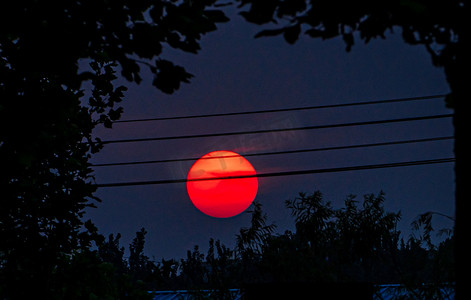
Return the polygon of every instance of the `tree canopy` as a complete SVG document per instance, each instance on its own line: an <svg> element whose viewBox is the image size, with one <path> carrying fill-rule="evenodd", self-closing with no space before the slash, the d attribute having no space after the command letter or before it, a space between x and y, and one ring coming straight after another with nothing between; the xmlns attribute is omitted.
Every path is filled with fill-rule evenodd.
<svg viewBox="0 0 471 300"><path fill-rule="evenodd" d="M30 0L12 1L0 11L0 166L0 187L2 191L0 203L0 298L26 298L38 295L52 299L64 297L82 299L85 294L99 298L116 298L119 293L139 298L143 290L126 284L140 282L154 269L142 253L145 231L139 232L131 248L133 256L128 265L123 260L118 236L104 241L91 221L83 223L84 209L94 205L96 188L88 159L101 148L100 140L92 140L92 130L97 126L110 126L122 114L119 104L124 98L126 86L115 86L115 79L121 76L129 82L141 83L141 67L149 68L154 77L153 85L165 93L172 93L193 76L183 68L160 56L164 47L197 54L202 36L217 29L217 24L228 21L216 0L66 0L57 2ZM247 21L259 24L274 23L277 28L263 30L257 36L283 35L288 43L294 43L303 31L312 37L327 38L341 35L349 50L354 43L354 33L359 32L362 40L385 36L383 32L400 27L406 43L425 45L437 66L444 66L453 93L447 101L460 113L461 99L467 90L467 79L461 75L469 65L469 48L464 47L468 38L465 19L469 14L469 1L422 1L416 0L343 2L295 0L237 0L242 8L249 7L240 13ZM366 261L356 253L357 249L380 247L373 241L356 241L363 229L379 236L381 241L396 241L389 225L394 223L395 215L383 214L378 196L368 200L369 205L360 209L352 198L342 213L326 205L315 195L303 195L289 204L297 223L297 232L274 237L271 225L266 225L259 207L255 207L252 226L241 231L238 240L239 247L233 251L258 264L254 274L269 276L271 267L286 268L267 259L279 252L301 249L307 263L299 266L316 266L325 268L326 258L322 251L340 241L332 238L331 231L342 235L342 246L352 250L351 262ZM190 251L185 267L186 278L195 284L205 283L191 278L209 263L215 272L206 276L213 283L222 284L232 251L214 240L206 260L198 250ZM366 210L386 223L385 227L352 227L349 222L359 222L358 216L367 217ZM158 273L161 278L176 277L174 262L163 261ZM84 83L91 84L90 96L85 96ZM463 191L461 181L457 176L457 191ZM356 266L360 268L373 267L373 263ZM457 125L457 138L464 135ZM87 279L79 274L96 274ZM465 118L455 117L455 125ZM307 278L317 276L306 271ZM367 255L376 255L378 251L373 251ZM92 243L99 250L92 250Z"/></svg>
<svg viewBox="0 0 471 300"><path fill-rule="evenodd" d="M375 38L384 38L387 31L393 32L399 28L405 42L412 45L423 44L432 56L434 64L440 66L450 67L456 60L460 44L467 34L467 17L469 13L469 1L458 0L450 1L427 1L415 0L393 1L339 1L293 0L277 1L239 0L241 10L240 14L249 22L261 25L273 24L274 29L265 29L259 32L255 37L282 35L288 43L293 44L297 41L302 33L314 38L327 39L340 36L345 42L347 51L350 51L355 42L355 33L359 33L359 38L367 42Z"/></svg>
<svg viewBox="0 0 471 300"><path fill-rule="evenodd" d="M110 236L107 242L101 244L99 252L101 259L114 265L119 272L114 274L132 282L138 280L148 291L163 290L190 290L197 296L205 297L205 291L211 291L211 299L230 299L230 289L236 288L240 289L267 284L278 286L302 284L335 286L341 284L359 287L366 283L377 285L394 283L402 284L407 293L419 299L447 299L442 285L454 282L453 247L453 234L448 235L437 244L430 241L429 237L437 232L433 231L431 213L422 214L412 223L415 234L407 238L396 228L401 216L399 212L389 212L385 208L386 197L384 193L364 195L362 200L351 194L346 197L342 206L335 207L325 199L319 190L312 193L302 193L286 202L286 207L293 217L295 231L275 232L275 226L269 223L260 203L255 203L251 212L251 221L249 227L243 227L235 237L235 247L232 249L211 238L206 253L197 245L187 252L187 256L181 259L157 260L147 257L144 252L146 230L140 230L130 245L130 258L123 259L124 248L119 246L119 237Z"/></svg>
<svg viewBox="0 0 471 300"><path fill-rule="evenodd" d="M85 252L96 238L96 230L90 221L85 227L82 218L86 207L93 206L95 200L92 170L87 159L101 148L100 140L92 140L92 129L101 124L108 127L121 116L122 109L117 105L123 99L126 86L114 86L118 71L129 82L141 83L141 66L148 67L154 75L153 84L165 93L172 93L184 82L189 82L192 75L182 67L160 57L163 47L170 47L179 51L195 53L199 50L199 42L203 35L216 29L216 24L228 20L216 6L214 0L195 1L99 0L71 0L55 2L47 1L23 0L10 3L0 11L0 165L0 185L2 192L0 204L0 297L26 298L32 294L52 297L55 283L68 276L61 273L68 271L63 265L76 251ZM91 84L90 95L87 100L82 85L86 82Z"/></svg>

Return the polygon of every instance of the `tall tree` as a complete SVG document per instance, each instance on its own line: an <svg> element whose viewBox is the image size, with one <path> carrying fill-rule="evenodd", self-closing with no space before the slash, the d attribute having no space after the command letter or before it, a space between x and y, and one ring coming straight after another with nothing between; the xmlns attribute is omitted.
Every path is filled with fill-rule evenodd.
<svg viewBox="0 0 471 300"><path fill-rule="evenodd" d="M334 209L329 202L324 200L321 192L317 191L311 194L300 193L298 197L285 202L295 219L296 233L289 232L270 239L263 251L263 264L273 275L277 281L352 282L370 282L381 283L389 279L393 279L391 269L391 256L397 249L400 234L395 230L400 217L399 213L386 212L383 206L385 199L383 192L376 196L372 194L365 195L360 206L354 195L347 196L344 208Z"/></svg>
<svg viewBox="0 0 471 300"><path fill-rule="evenodd" d="M4 5L0 11L0 166L0 298L27 298L32 295L51 296L52 287L61 277L58 271L69 256L88 247L91 235L83 224L82 219L85 208L95 204L93 177L88 158L101 148L99 141L92 139L92 129L99 124L111 127L111 121L119 118L122 111L117 105L123 98L126 86L114 87L117 69L128 82L141 83L140 66L149 67L154 76L153 84L165 93L172 93L192 77L184 68L160 57L163 47L168 46L181 51L196 53L199 49L199 41L204 34L216 29L216 23L228 21L223 13L214 7L215 0L174 1L170 0L70 0L59 1L19 0ZM91 84L91 96L85 100L82 84L88 80Z"/></svg>
<svg viewBox="0 0 471 300"><path fill-rule="evenodd" d="M471 45L468 20L471 15L470 10L471 3L467 0L435 1L418 0L362 1L281 0L280 0L237 0L243 10L239 13L249 22L261 25L274 24L275 29L265 29L258 33L255 37L282 35L288 43L294 44L303 32L313 38L329 39L335 37L343 37L348 52L354 44L356 32L365 43L376 37L385 38L386 31L401 30L404 42L413 45L423 45L431 56L433 64L444 69L451 92L446 98L446 104L454 110L455 147L454 148L456 160L455 170L456 194L455 201L456 213L455 234L456 242L455 253L457 264L457 274L465 274L471 266L471 257L464 252L467 243L466 234L467 230L466 215L469 210L470 205L465 192L466 187L465 172L469 167L465 143L467 143L466 133L467 119L466 100L469 96L469 78ZM460 299L465 295L463 277L457 277L457 295Z"/></svg>

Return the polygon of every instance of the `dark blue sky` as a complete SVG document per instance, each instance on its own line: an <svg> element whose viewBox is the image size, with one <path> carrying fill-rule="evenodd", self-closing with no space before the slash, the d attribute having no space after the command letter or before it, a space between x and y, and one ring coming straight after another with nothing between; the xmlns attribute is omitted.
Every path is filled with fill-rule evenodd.
<svg viewBox="0 0 471 300"><path fill-rule="evenodd" d="M151 74L144 72L144 81L139 85L130 85L125 99L123 119L255 110L342 103L441 94L449 92L443 70L433 67L429 56L423 47L406 45L401 41L400 31L388 35L386 40L374 40L366 45L359 39L349 54L345 50L345 46L340 38L324 41L304 37L293 46L278 37L258 39L252 38L261 28L244 22L240 17L233 15L231 21L202 39L202 52L196 55L165 51L163 57L185 67L195 78L171 96L159 92L151 84ZM228 219L217 219L205 215L194 208L183 184L111 188L101 188L96 194L104 201L84 216L93 219L103 234L122 232L122 242L126 247L139 229L144 226L148 231L146 249L147 254L156 258L180 258L196 244L205 250L210 237L217 239L232 247L240 227L249 226L250 217L247 213ZM285 200L296 196L300 192L322 191L326 200L339 208L348 194L356 194L361 201L363 194L386 192L386 209L402 213L401 229L408 238L410 223L418 214L431 210L450 215L454 215L454 180L453 163L400 168L260 179L257 200L262 203L270 221L277 225L279 233L293 228L293 221L284 205ZM190 157L198 157L215 150L230 150L242 153L289 150L453 135L451 119L269 134L107 145L91 162L98 163ZM293 127L450 113L442 100L425 101L284 113L138 123L115 124L112 130L98 129L95 134L104 140L130 138ZM436 142L360 149L248 158L258 172L266 172L311 169L453 157L453 141ZM193 162L96 168L96 183L185 178ZM437 228L452 226L448 221L437 218Z"/></svg>

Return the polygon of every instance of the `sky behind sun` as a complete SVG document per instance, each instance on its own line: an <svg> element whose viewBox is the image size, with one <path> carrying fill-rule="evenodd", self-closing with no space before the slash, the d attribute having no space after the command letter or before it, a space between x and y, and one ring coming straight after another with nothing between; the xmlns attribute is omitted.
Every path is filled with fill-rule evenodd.
<svg viewBox="0 0 471 300"><path fill-rule="evenodd" d="M240 17L230 12L231 21L203 38L199 55L183 54L167 49L162 57L182 66L195 76L189 84L185 84L173 95L166 95L153 88L151 74L145 71L141 85L128 85L122 119L132 119L259 110L347 103L442 94L449 92L443 70L434 67L424 47L407 45L402 42L400 31L388 34L386 40L373 40L367 45L358 40L350 53L345 52L345 46L340 38L323 41L303 37L294 45L289 45L280 37L256 39L252 38L261 28L247 23ZM104 235L120 232L123 236L122 243L126 247L139 229L145 227L148 232L146 239L146 252L149 257L182 258L195 244L206 250L210 238L218 239L232 248L239 229L250 225L250 215L246 213L227 219L214 218L201 213L191 202L184 183L170 184L100 188L96 194L104 201L95 209L88 210L85 219L91 218ZM454 216L454 172L452 163L295 176L260 178L256 200L262 204L270 223L275 223L280 233L295 226L293 219L284 205L285 200L294 198L301 192L311 193L319 189L334 207L341 207L348 194L355 194L360 201L364 194L385 192L387 210L402 213L401 229L407 239L411 222L420 212L433 211ZM328 147L449 136L454 135L451 118L386 124L199 138L110 144L92 158L92 163L101 163L200 157L212 151L227 150L242 154ZM248 115L114 124L113 129L98 129L94 134L104 140L201 134L221 132L265 130L413 117L452 113L445 106L443 99L431 99L421 101ZM247 157L258 173L278 172L412 161L453 157L453 141L445 141L291 154ZM194 160L168 163L105 167L95 167L96 183L105 183L186 178ZM436 229L453 226L447 220L437 217Z"/></svg>

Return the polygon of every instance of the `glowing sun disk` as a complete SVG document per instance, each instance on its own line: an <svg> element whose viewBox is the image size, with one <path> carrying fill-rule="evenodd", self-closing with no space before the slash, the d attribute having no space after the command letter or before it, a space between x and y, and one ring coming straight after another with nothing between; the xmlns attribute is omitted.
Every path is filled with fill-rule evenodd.
<svg viewBox="0 0 471 300"><path fill-rule="evenodd" d="M205 155L196 162L189 171L187 185L188 193L193 203L199 210L208 215L220 218L228 218L239 214L246 210L251 204L255 198L258 188L258 181L255 170L248 160L236 153L231 151L215 151ZM234 176L254 176L246 178L212 179L210 178L232 177Z"/></svg>

